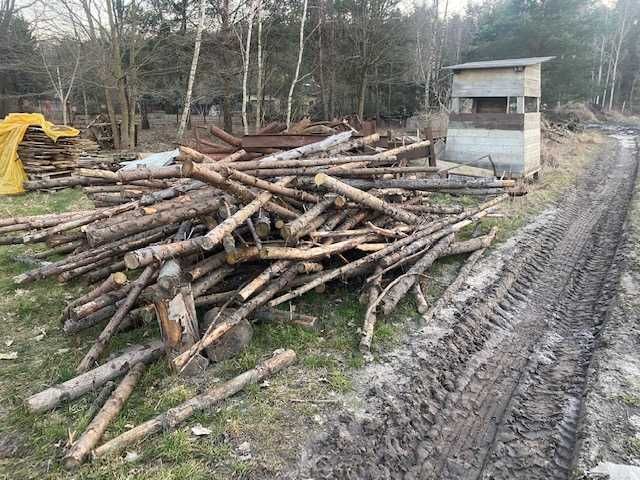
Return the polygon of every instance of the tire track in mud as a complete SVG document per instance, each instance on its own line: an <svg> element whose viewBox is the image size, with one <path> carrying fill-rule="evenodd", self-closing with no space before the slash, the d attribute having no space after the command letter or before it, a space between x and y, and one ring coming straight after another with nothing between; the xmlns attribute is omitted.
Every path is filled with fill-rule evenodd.
<svg viewBox="0 0 640 480"><path fill-rule="evenodd" d="M299 473L306 478L385 479L568 479L573 465L583 397L591 358L613 297L618 275L616 256L621 239L629 202L634 189L638 166L638 152L620 140L616 153L600 158L563 198L553 213L521 236L492 278L450 316L438 318L425 334L410 341L408 352L393 359L371 378L364 411L342 414L323 435L307 449Z"/></svg>

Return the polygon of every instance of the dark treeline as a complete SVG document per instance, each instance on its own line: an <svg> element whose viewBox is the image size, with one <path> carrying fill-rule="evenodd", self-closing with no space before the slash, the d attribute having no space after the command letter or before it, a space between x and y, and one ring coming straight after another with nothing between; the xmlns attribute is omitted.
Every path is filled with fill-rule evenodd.
<svg viewBox="0 0 640 480"><path fill-rule="evenodd" d="M640 1L622 0L611 6L592 0L489 0L473 3L461 14L450 11L447 0L429 0L411 5L393 0L105 0L53 0L47 4L53 13L47 22L27 20L35 17L31 6L22 8L18 0L0 0L0 114L33 107L36 99L56 101L77 112L93 114L102 111L121 118L126 127L120 142L127 147L131 120L153 108L176 114L183 109L199 22L203 20L200 52L191 101L191 113L218 114L224 127L231 128L232 112L247 111L247 121L253 128L269 120L301 117L330 118L356 113L362 117L402 117L447 109L450 78L443 66L475 60L554 55L557 59L544 65L543 102L548 105L571 101L588 101L606 110L640 111ZM199 15L201 5L206 15Z"/></svg>

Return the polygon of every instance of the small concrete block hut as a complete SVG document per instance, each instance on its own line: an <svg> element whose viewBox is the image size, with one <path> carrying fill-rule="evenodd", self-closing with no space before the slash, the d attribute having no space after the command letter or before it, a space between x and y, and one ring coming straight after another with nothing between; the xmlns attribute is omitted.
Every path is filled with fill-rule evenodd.
<svg viewBox="0 0 640 480"><path fill-rule="evenodd" d="M443 160L451 162L495 170L499 176L520 177L536 173L540 167L541 134L540 127L541 64L555 57L536 57L530 58L474 62L445 67L453 71L453 80L447 141Z"/></svg>

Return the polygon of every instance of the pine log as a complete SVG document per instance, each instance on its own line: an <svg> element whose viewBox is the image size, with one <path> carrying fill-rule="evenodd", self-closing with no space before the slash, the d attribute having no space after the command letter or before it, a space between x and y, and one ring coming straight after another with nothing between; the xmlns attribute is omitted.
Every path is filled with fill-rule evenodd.
<svg viewBox="0 0 640 480"><path fill-rule="evenodd" d="M125 263L129 269L133 269L150 264L154 261L158 261L204 250L210 250L221 243L224 236L228 235L245 222L247 218L254 214L270 200L272 195L270 192L262 192L255 199L228 218L204 236L171 244L149 247L130 252L125 255ZM285 177L276 183L280 185L285 185L292 181L293 177Z"/></svg>
<svg viewBox="0 0 640 480"><path fill-rule="evenodd" d="M288 247L267 246L259 251L259 257L264 260L273 260L280 259L285 260L308 261L328 257L332 255L353 249L358 245L379 238L374 233L368 235L358 236L344 241L321 246L304 249Z"/></svg>
<svg viewBox="0 0 640 480"><path fill-rule="evenodd" d="M335 155L375 144L380 140L380 135L376 133L368 136L361 137L348 141L336 146L328 148L325 152L321 153L321 156L328 156Z"/></svg>
<svg viewBox="0 0 640 480"><path fill-rule="evenodd" d="M243 171L242 173L250 175L254 177L265 178L288 175L301 176L313 176L320 173L327 173L337 177L369 177L388 174L405 174L428 173L436 173L438 169L436 167L422 166L400 167L375 167L361 166L365 165L369 162L364 161L357 164L360 166L351 166L351 164L345 164L343 169L333 169L330 171L323 166L315 167L281 168L260 169ZM390 161L387 159L380 159L377 161ZM352 157L352 159L360 159L360 157Z"/></svg>
<svg viewBox="0 0 640 480"><path fill-rule="evenodd" d="M369 227L360 229L350 230L320 231L311 232L309 236L313 238L338 238L356 236L377 233L381 233L382 229L375 227ZM401 226L396 226L391 230L386 231L391 233L391 235L387 234L383 235L389 237L398 237L407 236L405 234L415 230L415 226L411 226L399 225Z"/></svg>
<svg viewBox="0 0 640 480"><path fill-rule="evenodd" d="M279 260L272 263L262 272L245 286L239 290L237 296L243 301L245 301L265 285L272 279L284 272L292 265L292 261L286 260Z"/></svg>
<svg viewBox="0 0 640 480"><path fill-rule="evenodd" d="M254 369L247 371L220 385L211 388L199 395L136 427L105 443L94 451L95 456L99 458L109 454L113 454L136 442L140 441L148 436L161 431L173 430L180 424L196 413L211 408L217 403L237 393L248 385L258 383L294 363L296 358L295 351L287 350L279 353L274 353L274 356L258 365Z"/></svg>
<svg viewBox="0 0 640 480"><path fill-rule="evenodd" d="M23 236L23 243L29 243L38 242L57 234L66 231L88 224L101 219L111 217L120 213L128 211L137 207L137 202L131 202L126 204L110 208L99 210L87 215L72 219L45 230L29 234Z"/></svg>
<svg viewBox="0 0 640 480"><path fill-rule="evenodd" d="M17 216L0 218L0 227L5 227L15 225L25 225L27 229L35 229L44 228L56 225L73 217L78 216L83 216L94 212L94 210L80 210L82 211L77 211L58 213L53 213L40 215L24 216Z"/></svg>
<svg viewBox="0 0 640 480"><path fill-rule="evenodd" d="M71 176L67 177L63 177L50 179L30 180L23 182L23 188L27 191L45 190L50 189L74 187L76 186L102 185L111 183L111 181L98 178L79 176Z"/></svg>
<svg viewBox="0 0 640 480"><path fill-rule="evenodd" d="M89 264L77 267L63 272L57 276L57 282L64 283L73 279L97 268L103 267L111 264L113 259L108 257L106 258L102 258L96 261Z"/></svg>
<svg viewBox="0 0 640 480"><path fill-rule="evenodd" d="M92 271L87 273L83 278L86 283L91 284L95 283L103 279L113 273L125 270L126 267L123 260L119 260L104 267L96 269Z"/></svg>
<svg viewBox="0 0 640 480"><path fill-rule="evenodd" d="M275 322L296 325L309 330L314 330L319 317L270 308L260 307L254 313L253 320L257 322ZM213 314L214 318L220 310L219 308L213 308L209 311L215 312ZM223 313L231 314L234 310L225 310Z"/></svg>
<svg viewBox="0 0 640 480"><path fill-rule="evenodd" d="M372 253L338 268L320 273L312 280L286 294L280 296L270 301L268 305L272 307L276 306L284 302L300 296L316 287L341 276L348 276L358 274L380 261L384 258L428 235L432 233L430 226L426 226L417 229L417 231L407 237L397 240L381 250Z"/></svg>
<svg viewBox="0 0 640 480"><path fill-rule="evenodd" d="M92 314L86 316L75 320L70 319L65 322L63 326L63 332L68 335L73 334L92 327L113 316L113 315L124 300L120 300L114 304L105 307ZM145 323L150 323L144 319L149 316L150 312L153 308L153 315L155 319L155 311L152 305L146 305L132 310L126 315L118 329L119 332L127 330L134 326Z"/></svg>
<svg viewBox="0 0 640 480"><path fill-rule="evenodd" d="M231 146L240 148L242 145L242 140L239 138L232 135L228 133L224 130L213 125L210 128L211 133L218 138Z"/></svg>
<svg viewBox="0 0 640 480"><path fill-rule="evenodd" d="M414 283L413 287L413 291L416 301L417 309L420 314L424 314L429 310L428 304L422 290L421 286L421 282L419 280Z"/></svg>
<svg viewBox="0 0 640 480"><path fill-rule="evenodd" d="M352 187L342 182L323 173L319 173L315 178L316 185L345 196L356 202L374 210L380 211L407 224L416 224L420 221L419 217L368 193Z"/></svg>
<svg viewBox="0 0 640 480"><path fill-rule="evenodd" d="M382 300L383 305L382 310L387 315L391 313L398 303L408 292L416 282L418 280L418 276L423 275L426 270L438 259L447 248L453 240L453 234L449 234L441 239L418 261L411 267L407 273L398 278L393 287L389 289Z"/></svg>
<svg viewBox="0 0 640 480"><path fill-rule="evenodd" d="M172 224L136 234L117 241L111 244L87 251L82 252L67 257L50 265L23 273L14 277L13 280L16 284L21 284L59 274L61 272L94 262L100 259L126 252L132 249L136 249L155 241L163 239L168 235L176 231L178 227L176 224Z"/></svg>
<svg viewBox="0 0 640 480"><path fill-rule="evenodd" d="M359 345L359 349L363 355L367 355L370 351L372 341L376 322L377 320L376 307L375 303L381 291L382 275L382 269L378 266L375 271L376 278L370 285L368 289L368 307L365 316L362 331L362 337Z"/></svg>
<svg viewBox="0 0 640 480"><path fill-rule="evenodd" d="M256 232L261 239L266 239L270 235L271 231L271 221L267 213L260 209L258 213L254 222Z"/></svg>
<svg viewBox="0 0 640 480"><path fill-rule="evenodd" d="M492 189L501 189L514 186L515 182L511 180L478 179L476 180L456 180L432 178L424 178L420 179L387 179L365 180L356 179L352 180L345 180L345 182L356 188L368 190L372 188L381 189L404 189L412 191L451 191L455 190L466 191L470 191Z"/></svg>
<svg viewBox="0 0 640 480"><path fill-rule="evenodd" d="M81 305L83 305L114 290L122 288L128 281L126 274L122 272L117 272L112 274L103 282L98 286L86 294L79 297L67 305L65 309L67 312L72 308Z"/></svg>
<svg viewBox="0 0 640 480"><path fill-rule="evenodd" d="M305 159L279 160L265 160L261 159L252 161L236 162L230 167L238 171L254 170L292 168L317 167L324 167L337 165L341 165L354 162L354 160L363 161L376 164L391 163L395 162L396 158L392 157L382 159L374 155L362 155L355 157L350 156L336 157L328 157Z"/></svg>
<svg viewBox="0 0 640 480"><path fill-rule="evenodd" d="M115 358L89 371L67 381L49 388L26 399L25 404L29 412L44 412L52 409L64 401L75 399L94 389L101 387L108 381L118 377L127 371L133 365L140 363L149 363L159 358L163 351L163 345L161 341L157 340L147 345L135 345Z"/></svg>
<svg viewBox="0 0 640 480"><path fill-rule="evenodd" d="M244 149L240 149L233 153L226 156L222 159L217 162L218 165L222 165L231 163L236 162L248 157L248 153Z"/></svg>
<svg viewBox="0 0 640 480"><path fill-rule="evenodd" d="M108 381L102 388L90 406L85 416L85 417L89 419L93 419L98 412L100 411L106 402L110 397L116 387L116 383L112 381Z"/></svg>
<svg viewBox="0 0 640 480"><path fill-rule="evenodd" d="M298 218L284 225L280 230L281 235L285 240L294 241L299 238L299 234L303 229L307 227L309 223L316 218L326 210L332 207L334 203L334 198L325 198L320 201Z"/></svg>
<svg viewBox="0 0 640 480"><path fill-rule="evenodd" d="M320 197L316 195L300 190L276 185L275 183L263 180L254 176L241 171L237 171L231 168L227 168L220 171L225 177L251 187L256 187L273 193L282 196L303 202L314 203L320 201Z"/></svg>
<svg viewBox="0 0 640 480"><path fill-rule="evenodd" d="M460 214L464 210L462 206L448 206L428 204L420 204L414 205L403 203L401 207L408 211L443 215L449 215Z"/></svg>
<svg viewBox="0 0 640 480"><path fill-rule="evenodd" d="M85 234L90 246L95 247L136 233L167 224L176 223L189 219L210 213L218 209L221 203L219 198L212 197L208 199L199 199L195 202L185 198L175 209L158 211L159 212L128 219L122 219L120 222L102 226L100 224L92 225L85 229Z"/></svg>
<svg viewBox="0 0 640 480"><path fill-rule="evenodd" d="M227 300L232 299L236 294L236 290L231 290L229 291L221 292L205 295L195 298L195 303L196 307L214 305L220 305L224 304Z"/></svg>
<svg viewBox="0 0 640 480"><path fill-rule="evenodd" d="M70 470L77 468L82 464L101 438L109 424L119 413L128 399L143 373L145 368L145 363L136 363L129 371L115 390L110 398L89 425L83 434L73 445L65 457L63 463L65 469Z"/></svg>
<svg viewBox="0 0 640 480"><path fill-rule="evenodd" d="M475 251L489 247L493 241L497 233L497 228L493 227L488 234L467 240L463 241L458 241L451 244L444 253L443 256L460 255L460 254L471 253Z"/></svg>
<svg viewBox="0 0 640 480"><path fill-rule="evenodd" d="M133 287L133 284L126 284L117 289L113 289L98 296L84 303L73 306L69 309L69 318L76 320L87 316L107 306L115 304L118 301L126 297Z"/></svg>
<svg viewBox="0 0 640 480"><path fill-rule="evenodd" d="M462 285L469 277L477 261L482 257L494 238L497 230L493 229L487 236L487 245L477 250L470 255L460 269L456 278L445 290L440 297L424 315L424 319L428 322L432 320L435 314L448 305L451 304L454 296L458 291Z"/></svg>
<svg viewBox="0 0 640 480"><path fill-rule="evenodd" d="M258 197L252 191L243 185L233 181L230 181L216 171L195 164L187 158L183 161L182 170L184 175L207 183L234 196L244 203L248 203ZM270 197L264 204L264 208L276 214L285 218L295 218L297 215L290 210L279 205L269 201ZM285 186L291 181L286 182L277 182L278 185Z"/></svg>
<svg viewBox="0 0 640 480"><path fill-rule="evenodd" d="M185 274L185 276L189 281L194 282L210 272L225 264L226 256L224 252L220 252L204 259L192 266Z"/></svg>
<svg viewBox="0 0 640 480"><path fill-rule="evenodd" d="M223 281L228 276L234 273L234 268L228 265L223 265L200 278L197 282L193 284L193 294L196 298L201 296L216 285Z"/></svg>
<svg viewBox="0 0 640 480"><path fill-rule="evenodd" d="M98 359L106 347L111 338L118 330L118 328L126 315L130 310L142 290L154 275L156 271L156 267L152 265L147 267L133 283L124 302L118 308L118 309L99 336L94 344L81 361L76 370L79 373L83 373L89 370Z"/></svg>

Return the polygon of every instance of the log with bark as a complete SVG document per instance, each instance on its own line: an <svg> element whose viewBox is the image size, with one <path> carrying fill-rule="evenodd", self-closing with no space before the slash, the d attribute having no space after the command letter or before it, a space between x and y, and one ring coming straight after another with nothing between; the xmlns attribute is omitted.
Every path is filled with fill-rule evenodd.
<svg viewBox="0 0 640 480"><path fill-rule="evenodd" d="M138 426L133 428L103 444L94 451L95 456L99 458L109 454L117 453L133 443L141 441L146 437L158 432L172 430L197 412L209 409L219 402L239 392L248 385L260 382L294 363L297 356L292 349L280 352L274 352L273 356L255 367L218 386L212 387L199 395Z"/></svg>
<svg viewBox="0 0 640 480"><path fill-rule="evenodd" d="M147 345L140 345L134 346L113 359L63 383L49 388L26 399L25 404L28 410L32 412L42 412L53 409L62 402L75 399L94 389L99 388L107 382L116 378L125 373L134 365L138 363L149 363L156 360L162 355L164 347L161 341L157 340Z"/></svg>

